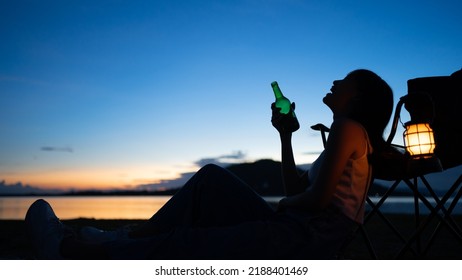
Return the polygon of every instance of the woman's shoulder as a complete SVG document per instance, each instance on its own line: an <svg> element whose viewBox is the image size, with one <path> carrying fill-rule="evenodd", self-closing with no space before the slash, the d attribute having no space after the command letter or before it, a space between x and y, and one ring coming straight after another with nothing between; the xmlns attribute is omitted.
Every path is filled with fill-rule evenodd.
<svg viewBox="0 0 462 280"><path fill-rule="evenodd" d="M335 134L337 139L335 141L343 145L347 149L351 150L353 158L357 158L361 156L365 153L367 148L368 138L367 133L364 127L358 122L354 120L347 118L339 118L334 121L331 127L331 131Z"/></svg>

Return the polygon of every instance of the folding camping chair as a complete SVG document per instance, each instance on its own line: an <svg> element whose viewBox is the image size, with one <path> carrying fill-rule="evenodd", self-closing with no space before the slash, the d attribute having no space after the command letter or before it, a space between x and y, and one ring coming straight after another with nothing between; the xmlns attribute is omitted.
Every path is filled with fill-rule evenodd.
<svg viewBox="0 0 462 280"><path fill-rule="evenodd" d="M450 169L462 164L462 148L459 143L462 143L462 115L460 111L462 107L462 69L449 76L426 77L408 80L408 96L413 98L424 95L430 96L433 104L433 122L430 124L434 132L435 141L436 145L435 150L435 155L441 161L442 170ZM423 170L414 174L414 182L412 185L407 182L414 194L430 211L430 213L425 220L418 224L415 231L411 236L403 247L399 252L397 257L402 257L405 251L409 249L413 243L417 243L420 255L426 255L443 225L462 243L462 231L452 217L452 213L459 200L462 195L462 174L459 174L452 185L448 187L445 193L440 199L434 190L425 178L426 172ZM413 119L425 118L429 110L425 110L425 105L418 102L410 102L405 105ZM429 225L431 220L438 217L438 223L426 246L422 248L420 238L422 233ZM418 178L426 189L430 193L430 197L436 204L434 207L419 191L417 187ZM452 196L452 201L448 207L445 206ZM420 214L416 204L416 215Z"/></svg>

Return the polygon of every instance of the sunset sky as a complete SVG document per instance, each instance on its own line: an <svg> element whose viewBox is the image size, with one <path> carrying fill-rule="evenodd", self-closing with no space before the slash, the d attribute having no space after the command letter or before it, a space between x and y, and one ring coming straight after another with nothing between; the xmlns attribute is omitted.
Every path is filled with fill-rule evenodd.
<svg viewBox="0 0 462 280"><path fill-rule="evenodd" d="M423 1L261 0L180 1L172 0L146 1L44 1L0 0L0 180L10 184L18 182L43 187L83 188L130 187L179 177L183 173L191 172L208 162L242 162L265 158L280 160L279 138L270 121L273 96L270 83L277 79L284 94L297 104L296 112L302 127L294 137L294 148L297 164L310 163L322 149L321 137L308 128L316 123L331 124L331 112L320 101L330 89L333 80L342 78L351 70L365 68L375 71L387 81L394 90L395 100L406 93L406 80L417 77L449 75L462 67L462 2L458 0ZM395 142L402 142L399 131Z"/></svg>

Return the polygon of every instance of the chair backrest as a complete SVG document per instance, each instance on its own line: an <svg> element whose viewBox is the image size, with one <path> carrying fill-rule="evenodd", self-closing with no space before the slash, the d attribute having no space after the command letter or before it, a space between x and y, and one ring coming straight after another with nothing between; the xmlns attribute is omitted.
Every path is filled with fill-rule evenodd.
<svg viewBox="0 0 462 280"><path fill-rule="evenodd" d="M435 140L436 144L435 153L440 160L444 169L447 169L462 164L462 69L449 76L424 77L407 80L409 98L421 94L430 95L433 102L434 116L433 122L431 126L434 131ZM423 111L418 108L429 109L424 106L417 106L413 103L406 103L405 107L409 112L412 119L427 118L428 110Z"/></svg>

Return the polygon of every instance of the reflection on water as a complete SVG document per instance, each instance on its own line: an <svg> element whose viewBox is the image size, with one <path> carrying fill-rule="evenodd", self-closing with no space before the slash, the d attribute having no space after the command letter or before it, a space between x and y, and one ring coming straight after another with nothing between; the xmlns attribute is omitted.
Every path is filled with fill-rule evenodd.
<svg viewBox="0 0 462 280"><path fill-rule="evenodd" d="M49 202L60 219L90 218L99 219L148 219L164 205L171 196L56 196L43 198ZM0 197L0 220L23 220L29 206L39 197ZM410 214L414 213L414 202L412 197L389 197L380 209L384 213L403 213ZM452 212L455 214L462 214L462 204L460 201ZM419 206L422 214L429 214L428 210L421 202ZM275 202L279 201L280 197L267 197L266 201ZM376 204L380 198L372 197L372 199ZM435 206L434 200L430 198L427 199ZM452 200L451 198L446 205L447 209ZM368 206L366 210L371 209Z"/></svg>
<svg viewBox="0 0 462 280"><path fill-rule="evenodd" d="M44 199L50 203L56 214L61 219L90 218L101 219L148 219L159 209L166 203L170 196L76 196L59 196L57 197L45 197ZM39 197L0 197L0 219L22 220L25 216L28 208Z"/></svg>

